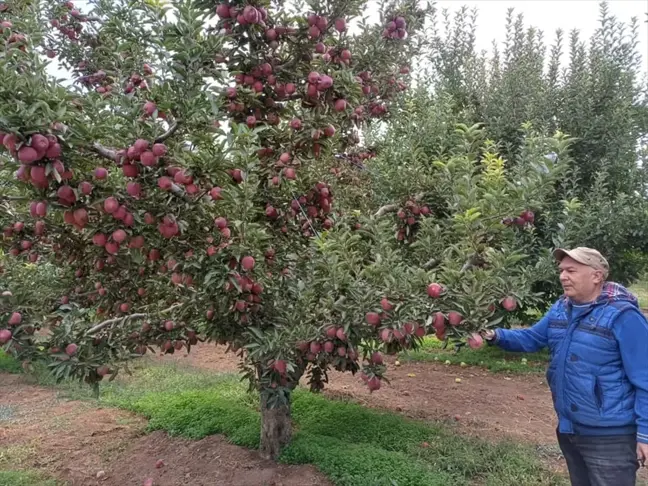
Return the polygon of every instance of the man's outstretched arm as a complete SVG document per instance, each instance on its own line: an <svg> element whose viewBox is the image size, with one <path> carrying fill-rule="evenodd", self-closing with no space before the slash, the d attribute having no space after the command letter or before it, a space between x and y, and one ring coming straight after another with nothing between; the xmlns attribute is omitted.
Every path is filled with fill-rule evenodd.
<svg viewBox="0 0 648 486"><path fill-rule="evenodd" d="M541 320L531 327L526 329L519 329L511 330L499 328L494 330L494 334L490 340L487 336L487 342L495 345L507 351L518 352L535 352L540 350L547 346L547 335L549 320L546 314Z"/></svg>

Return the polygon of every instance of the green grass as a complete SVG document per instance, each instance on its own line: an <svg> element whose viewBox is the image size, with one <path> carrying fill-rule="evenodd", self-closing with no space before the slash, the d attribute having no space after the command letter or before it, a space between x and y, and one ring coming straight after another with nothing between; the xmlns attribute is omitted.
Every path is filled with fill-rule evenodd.
<svg viewBox="0 0 648 486"><path fill-rule="evenodd" d="M643 278L633 284L629 289L630 291L638 297L641 308L648 308L648 278Z"/></svg>
<svg viewBox="0 0 648 486"><path fill-rule="evenodd" d="M7 355L4 351L0 350L0 372L16 373L20 373L23 371L20 362L19 362L11 356Z"/></svg>
<svg viewBox="0 0 648 486"><path fill-rule="evenodd" d="M557 485L566 484L562 478L551 474L543 468L534 450L511 442L495 444L460 436L451 425L412 420L396 414L366 408L351 402L334 400L299 389L294 393L292 410L295 427L293 440L283 453L279 461L290 464L314 464L338 486L384 486L499 485ZM234 444L249 448L259 448L260 418L258 396L249 394L237 375L217 375L176 364L165 364L147 367L137 371L134 376L103 385L99 404L124 408L142 414L149 419L148 430L165 430L170 434L196 439L212 434L223 434ZM65 383L61 391L70 398L90 399L90 389L76 384Z"/></svg>
<svg viewBox="0 0 648 486"><path fill-rule="evenodd" d="M34 472L12 471L0 471L0 486L56 486L62 484L52 479L48 479L39 473Z"/></svg>
<svg viewBox="0 0 648 486"><path fill-rule="evenodd" d="M0 447L0 471L11 468L14 469L22 469L24 464L30 456L36 455L36 448L29 444L20 444L6 447Z"/></svg>
<svg viewBox="0 0 648 486"><path fill-rule="evenodd" d="M446 349L442 349L442 342L432 336L428 336L424 340L423 346L418 350L399 354L400 361L432 361L454 365L459 365L463 364L482 367L494 372L504 372L520 374L544 372L549 358L547 349L537 353L513 353L504 351L495 346L485 346L476 350L464 346L457 354L451 346Z"/></svg>

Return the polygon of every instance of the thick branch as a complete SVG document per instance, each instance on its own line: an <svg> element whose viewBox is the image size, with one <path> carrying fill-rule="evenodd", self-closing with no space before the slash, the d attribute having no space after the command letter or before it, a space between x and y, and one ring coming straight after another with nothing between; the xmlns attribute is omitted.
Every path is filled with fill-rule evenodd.
<svg viewBox="0 0 648 486"><path fill-rule="evenodd" d="M387 213L396 211L401 207L397 204L389 204L381 207L374 215L376 217L380 217Z"/></svg>
<svg viewBox="0 0 648 486"><path fill-rule="evenodd" d="M115 161L117 160L116 151L112 149L108 149L96 141L91 148L99 155L110 160Z"/></svg>
<svg viewBox="0 0 648 486"><path fill-rule="evenodd" d="M128 320L145 318L151 314L143 313L135 313L137 314L132 314L122 317L115 318L104 321L96 325L89 330L87 334L93 334L107 327L120 322L123 324L127 322ZM170 307L159 312L161 314L167 313L174 309L183 305L182 303L177 303Z"/></svg>
<svg viewBox="0 0 648 486"><path fill-rule="evenodd" d="M477 253L471 255L461 268L460 273L464 273L472 267L481 266L485 263L481 256Z"/></svg>
<svg viewBox="0 0 648 486"><path fill-rule="evenodd" d="M132 314L122 317L110 319L102 322L91 328L88 332L88 334L93 334L109 326L120 322L123 324L132 319L136 319L143 318L148 316L148 314L142 313L138 313L136 314Z"/></svg>

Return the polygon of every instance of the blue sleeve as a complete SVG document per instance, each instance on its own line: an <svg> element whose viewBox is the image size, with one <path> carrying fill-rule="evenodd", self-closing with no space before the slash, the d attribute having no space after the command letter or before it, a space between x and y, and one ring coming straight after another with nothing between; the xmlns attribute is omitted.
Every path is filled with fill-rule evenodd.
<svg viewBox="0 0 648 486"><path fill-rule="evenodd" d="M547 346L547 333L549 320L547 314L543 318L530 328L510 330L499 328L495 330L495 337L492 343L507 351L520 352L536 352Z"/></svg>
<svg viewBox="0 0 648 486"><path fill-rule="evenodd" d="M637 416L637 442L648 443L648 323L643 315L638 310L630 310L621 314L614 325L613 331L618 343L625 372L629 380L635 388L635 412Z"/></svg>

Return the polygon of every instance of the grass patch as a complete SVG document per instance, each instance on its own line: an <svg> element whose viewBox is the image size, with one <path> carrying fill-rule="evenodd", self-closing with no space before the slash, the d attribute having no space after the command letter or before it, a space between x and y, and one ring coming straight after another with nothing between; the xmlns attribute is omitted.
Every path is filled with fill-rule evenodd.
<svg viewBox="0 0 648 486"><path fill-rule="evenodd" d="M629 289L639 299L639 303L641 308L648 308L648 278L645 277L640 280L636 281Z"/></svg>
<svg viewBox="0 0 648 486"><path fill-rule="evenodd" d="M408 419L392 413L372 410L350 402L336 401L301 390L294 397L293 416L298 428L294 441L284 452L281 461L289 463L313 463L337 484L345 486L358 485L457 485L481 484L488 485L508 485L533 484L554 485L565 484L562 479L545 471L533 456L531 450L511 442L494 444L458 436L447 426Z"/></svg>
<svg viewBox="0 0 648 486"><path fill-rule="evenodd" d="M495 346L485 346L476 350L464 346L459 352L455 353L453 348L442 349L442 342L432 336L427 336L422 346L419 350L399 354L399 360L404 361L434 361L451 365L459 365L463 364L482 367L494 372L504 372L520 374L544 372L549 359L549 352L545 350L535 353L518 353L506 352Z"/></svg>
<svg viewBox="0 0 648 486"><path fill-rule="evenodd" d="M15 359L11 356L5 353L4 351L0 350L0 372L14 373L14 374L23 372L21 364Z"/></svg>
<svg viewBox="0 0 648 486"><path fill-rule="evenodd" d="M35 454L37 449L31 445L19 444L21 445L14 445L7 447L0 448L0 468L16 467L20 468L27 458Z"/></svg>
<svg viewBox="0 0 648 486"><path fill-rule="evenodd" d="M348 401L333 400L300 389L295 392L293 402L294 438L279 460L289 464L314 464L338 486L385 486L500 485L517 486L523 484L563 485L566 481L544 469L533 450L515 443L493 444L456 435L451 426L413 420L391 413L369 409ZM121 407L142 414L149 419L149 430L164 430L171 434L197 439L213 434L224 434L234 444L250 448L259 448L260 418L258 397L247 393L237 375L218 375L173 364L165 364L142 368L132 377L120 378L109 384L102 385L101 405ZM63 385L64 393L73 398L90 398L89 388L68 383Z"/></svg>
<svg viewBox="0 0 648 486"><path fill-rule="evenodd" d="M0 486L55 486L63 484L51 479L45 478L42 474L34 472L12 471L0 471Z"/></svg>

